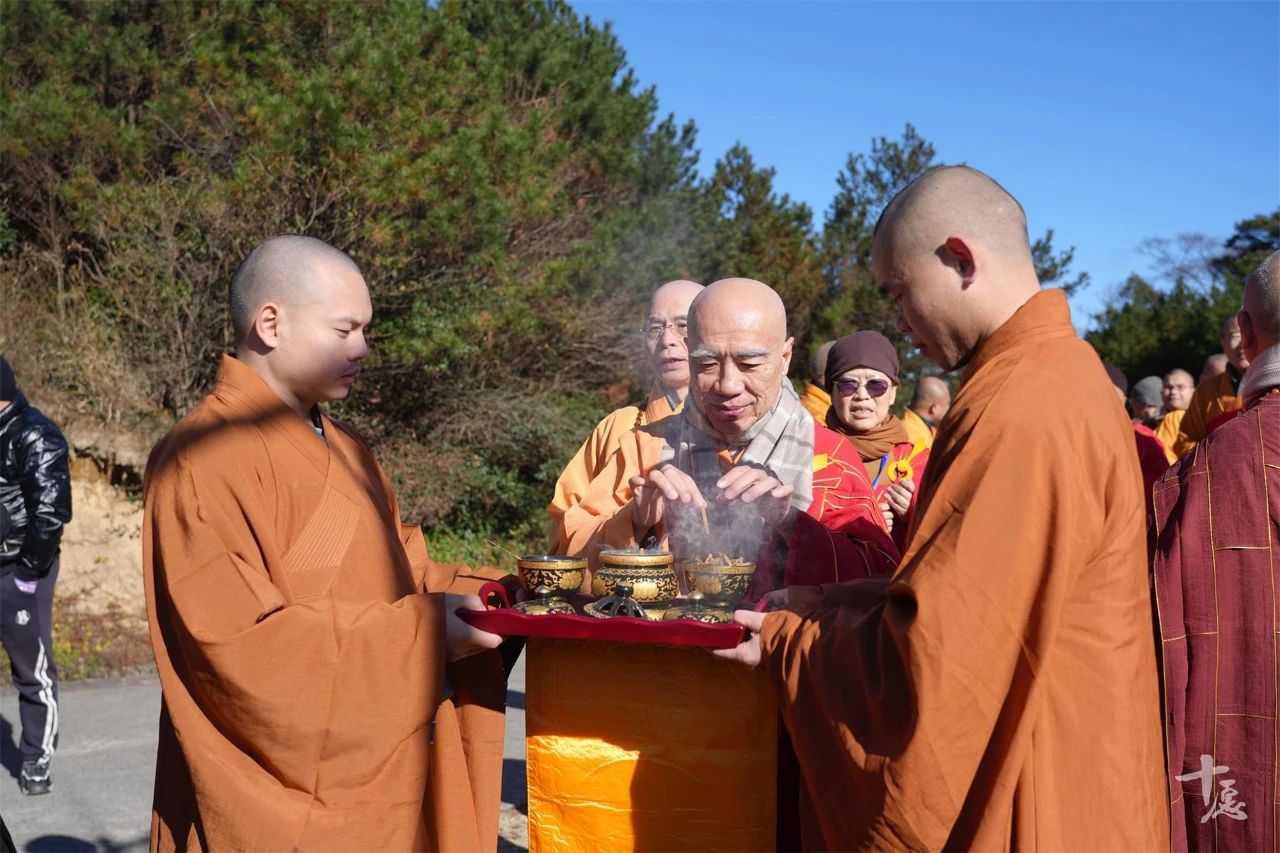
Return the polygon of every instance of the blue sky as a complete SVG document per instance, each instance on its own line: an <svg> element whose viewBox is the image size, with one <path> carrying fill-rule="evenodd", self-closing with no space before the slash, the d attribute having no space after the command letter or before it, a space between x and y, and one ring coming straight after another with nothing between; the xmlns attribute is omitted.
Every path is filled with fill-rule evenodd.
<svg viewBox="0 0 1280 853"><path fill-rule="evenodd" d="M1076 246L1076 269L1090 272L1094 284L1073 300L1076 325L1083 328L1130 272L1146 272L1150 263L1137 249L1143 239L1196 231L1225 238L1237 220L1280 207L1280 2L1208 2L667 2L578 0L573 6L597 23L609 20L642 84L656 86L662 111L697 122L704 175L734 141L746 143L758 162L776 167L775 188L811 205L820 224L849 151L868 151L873 136L899 137L908 121L937 148L938 160L975 165L1002 182L1026 207L1033 238L1052 226L1057 247Z"/></svg>

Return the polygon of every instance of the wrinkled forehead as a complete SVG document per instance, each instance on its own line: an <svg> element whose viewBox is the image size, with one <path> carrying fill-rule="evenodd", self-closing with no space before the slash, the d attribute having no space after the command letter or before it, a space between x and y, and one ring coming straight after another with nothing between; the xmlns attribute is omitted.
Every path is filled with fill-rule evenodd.
<svg viewBox="0 0 1280 853"><path fill-rule="evenodd" d="M722 301L709 305L701 302L695 311L689 315L689 331L691 340L706 344L725 352L744 346L774 350L782 346L786 336L785 320L775 312L747 304L734 305Z"/></svg>

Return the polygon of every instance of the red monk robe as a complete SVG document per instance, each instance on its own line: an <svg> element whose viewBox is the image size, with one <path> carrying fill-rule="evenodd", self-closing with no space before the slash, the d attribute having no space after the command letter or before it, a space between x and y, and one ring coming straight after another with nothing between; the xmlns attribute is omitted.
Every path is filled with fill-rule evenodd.
<svg viewBox="0 0 1280 853"><path fill-rule="evenodd" d="M810 800L803 814L805 847L812 849L946 849L1155 850L1166 842L1168 827L1161 772L1159 706L1139 480L1131 430L1093 351L1076 336L1062 291L1047 289L1035 295L976 350L935 444L928 477L900 569L890 578L827 586L808 619L785 611L766 615L760 636L762 665L778 682L785 721L794 741ZM1043 394L1065 374L1074 378L1070 397Z"/></svg>
<svg viewBox="0 0 1280 853"><path fill-rule="evenodd" d="M225 356L216 389L154 449L145 475L144 576L151 635L163 693L152 827L152 849L303 850L494 849L497 832L505 686L497 652L483 653L447 667L441 591L470 592L503 573L436 564L428 558L420 530L402 524L391 487L364 442L342 425L322 417L324 439L281 402L250 368Z"/></svg>
<svg viewBox="0 0 1280 853"><path fill-rule="evenodd" d="M1167 473L1155 489L1156 544L1154 582L1163 655L1170 801L1172 805L1172 846L1174 850L1275 850L1278 841L1280 713L1277 642L1280 570L1280 391L1274 390L1249 405L1243 413L1211 433Z"/></svg>
<svg viewBox="0 0 1280 853"><path fill-rule="evenodd" d="M1143 424L1134 422L1133 427L1147 509L1151 510L1153 487L1170 466L1165 447L1153 431Z"/></svg>

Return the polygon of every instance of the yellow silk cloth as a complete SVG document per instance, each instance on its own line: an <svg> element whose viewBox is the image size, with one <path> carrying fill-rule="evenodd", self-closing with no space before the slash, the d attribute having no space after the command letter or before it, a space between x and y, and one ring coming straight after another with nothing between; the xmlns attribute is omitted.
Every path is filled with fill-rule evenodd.
<svg viewBox="0 0 1280 853"><path fill-rule="evenodd" d="M771 850L775 847L777 715L775 695L764 674L716 659L700 648L530 638L527 651L526 698L529 851L632 850Z"/></svg>

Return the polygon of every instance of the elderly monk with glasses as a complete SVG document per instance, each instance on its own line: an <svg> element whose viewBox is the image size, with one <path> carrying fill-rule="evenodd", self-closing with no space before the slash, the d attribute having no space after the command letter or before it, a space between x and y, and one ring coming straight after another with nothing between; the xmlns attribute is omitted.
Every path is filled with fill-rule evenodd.
<svg viewBox="0 0 1280 853"><path fill-rule="evenodd" d="M550 552L583 553L588 550L598 551L605 524L630 497L629 477L645 474L655 461L660 437L654 438L644 430L681 409L688 387L687 317L691 301L704 287L688 279L666 282L653 292L641 330L647 361L655 381L643 404L620 407L601 420L560 475L550 506ZM595 483L624 443L626 458L619 474L607 476L608 483ZM597 503L584 508L581 503L594 484Z"/></svg>
<svg viewBox="0 0 1280 853"><path fill-rule="evenodd" d="M890 412L899 384L899 360L893 344L878 332L865 330L840 338L829 353L826 371L826 383L831 392L832 404L825 417L826 426L851 442L864 466L879 505L899 547L903 546L916 491L929 457L928 447L911 441L902 421Z"/></svg>

